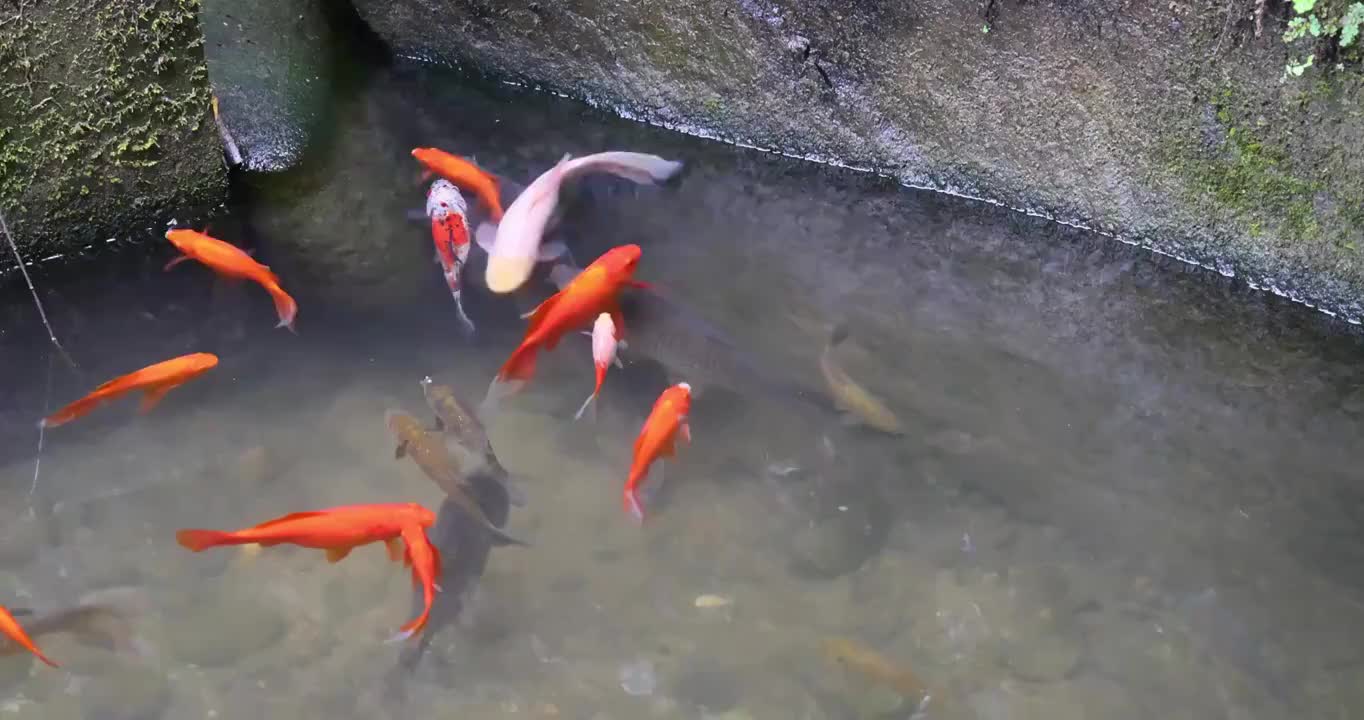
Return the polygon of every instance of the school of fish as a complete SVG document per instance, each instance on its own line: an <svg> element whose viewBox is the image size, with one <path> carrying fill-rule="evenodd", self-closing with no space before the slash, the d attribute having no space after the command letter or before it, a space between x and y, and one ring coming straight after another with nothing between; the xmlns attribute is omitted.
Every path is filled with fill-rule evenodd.
<svg viewBox="0 0 1364 720"><path fill-rule="evenodd" d="M748 383L782 393L792 388L776 384L718 335L672 324L671 305L636 276L644 251L634 243L613 247L579 270L565 244L547 239L561 218L560 194L565 184L587 173L607 173L645 186L664 183L680 174L682 163L643 153L608 151L576 158L566 155L506 204L508 183L475 161L431 146L411 150L429 184L425 207L435 259L454 304L456 327L468 338L477 330L464 306L464 276L474 244L487 253L486 288L498 296L520 290L537 263L555 263L550 277L560 289L524 315L525 333L496 373L476 412L451 388L424 376L419 383L433 421L428 423L400 409L387 410L384 419L397 459L409 459L446 495L438 513L412 502L358 504L292 512L239 530L183 529L175 534L176 543L195 553L226 546L270 547L284 544L323 551L326 562L336 564L364 545L383 545L389 559L411 569L416 616L398 628L390 641L406 641L449 621L468 600L492 547L529 545L505 530L510 509L527 501L493 449L485 428L500 405L534 379L538 355L555 350L566 336L589 335L595 385L574 419L595 408L610 366L622 366L617 350L647 353L682 376L662 390L639 431L623 483L623 510L642 524L653 488L663 481L664 464L693 439L689 422L693 391L685 376L695 373L702 382ZM123 396L141 392L140 413L152 411L170 391L205 375L220 364L217 355L197 352L157 362L109 380L38 421L44 429L66 425ZM100 641L91 628L106 628L110 646L126 647L131 614L118 605L91 601L44 615L0 605L0 629L8 652L25 651L52 667L59 666L39 649L34 638L63 630ZM203 231L175 227L164 235L179 254L165 266L165 271L191 259L226 281L250 280L265 290L274 306L278 326L294 332L299 308L276 274L247 251ZM888 433L900 431L894 414L833 364L826 349L821 368L840 407ZM640 318L640 343L629 342L626 307L654 308ZM401 665L408 669L430 641L422 638ZM441 577L447 566L453 568L448 601ZM840 329L829 349L847 334ZM462 193L478 199L472 207Z"/></svg>

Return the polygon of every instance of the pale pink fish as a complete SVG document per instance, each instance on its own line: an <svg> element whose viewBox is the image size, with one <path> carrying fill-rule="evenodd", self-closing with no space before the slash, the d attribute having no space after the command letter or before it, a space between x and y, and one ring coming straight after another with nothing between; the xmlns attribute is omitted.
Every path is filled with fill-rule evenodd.
<svg viewBox="0 0 1364 720"><path fill-rule="evenodd" d="M589 405L598 396L609 365L613 363L620 367L620 362L617 356L617 348L624 343L617 339L616 329L609 313L602 313L597 318L590 334L592 339L592 352L595 370L596 383L593 393L589 395L575 415L575 420L580 418Z"/></svg>
<svg viewBox="0 0 1364 720"><path fill-rule="evenodd" d="M528 279L535 264L552 259L558 255L546 256L542 243L546 228L557 207L560 190L564 182L589 172L606 172L643 184L662 183L680 172L683 163L667 160L655 155L622 151L609 151L573 159L567 154L553 167L535 179L508 207L499 225L481 224L476 233L476 242L488 252L489 258L485 276L487 286L495 293L509 293L515 291Z"/></svg>

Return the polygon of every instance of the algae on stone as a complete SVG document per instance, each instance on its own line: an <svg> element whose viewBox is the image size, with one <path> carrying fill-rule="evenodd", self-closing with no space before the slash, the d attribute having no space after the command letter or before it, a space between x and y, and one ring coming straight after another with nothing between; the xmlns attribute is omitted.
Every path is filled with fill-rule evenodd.
<svg viewBox="0 0 1364 720"><path fill-rule="evenodd" d="M198 0L98 0L88 3L60 3L48 0L19 0L0 8L0 207L5 209L20 249L29 254L63 253L145 226L151 218L185 217L223 200L226 176L209 109L210 96L198 20Z"/></svg>
<svg viewBox="0 0 1364 720"><path fill-rule="evenodd" d="M983 4L936 0L920 3L834 3L817 0L708 0L548 3L531 0L455 3L440 0L354 1L360 14L401 56L440 61L574 96L651 122L872 169L910 183L945 188L1082 223L1356 317L1364 317L1364 258L1350 248L1361 241L1364 122L1360 68L1351 57L1280 85L1285 54L1282 17L1266 15L1258 38L1250 9L1211 0ZM1236 138L1208 138L1220 124L1239 128ZM1218 93L1231 87L1229 103Z"/></svg>

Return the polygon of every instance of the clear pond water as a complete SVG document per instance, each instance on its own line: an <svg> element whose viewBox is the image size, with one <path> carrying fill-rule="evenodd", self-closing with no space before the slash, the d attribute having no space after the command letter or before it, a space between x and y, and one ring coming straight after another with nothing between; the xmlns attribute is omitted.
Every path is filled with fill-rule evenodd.
<svg viewBox="0 0 1364 720"><path fill-rule="evenodd" d="M61 671L19 655L0 658L0 717L83 718L893 718L915 711L893 691L830 661L822 643L843 636L863 643L935 688L925 718L1354 718L1364 714L1364 450L1361 341L1315 313L1102 239L992 207L894 187L885 181L643 128L543 97L468 88L435 71L376 71L348 95L311 166L278 178L237 178L228 214L212 222L213 235L256 248L301 303L297 336L278 330L266 294L187 264L162 273L172 249L161 241L34 273L56 331L81 366L75 373L54 357L18 275L7 275L0 359L0 602L41 609L63 607L100 588L133 587L147 599L135 622L147 653L127 658L62 635L39 640ZM832 323L850 328L838 362L897 412L907 432L896 438L845 426L814 403L791 403L741 379L713 378L693 408L693 442L670 467L649 523L636 528L619 505L633 440L654 397L675 374L643 357L608 375L596 422L571 418L593 383L587 338L571 338L543 360L536 381L489 424L492 444L529 499L511 510L508 530L533 545L492 550L474 600L457 622L433 627L430 650L408 667L385 639L411 615L409 576L372 547L331 566L316 552L278 546L253 556L227 548L194 555L174 543L178 527L243 527L283 513L340 504L411 500L436 508L441 492L408 461L397 461L382 416L391 407L428 417L417 381L429 374L476 402L522 331L517 315L545 295L541 286L516 299L466 292L479 336L462 339L423 224L406 216L424 202L410 148L424 144L463 153L523 184L565 154L632 148L686 161L687 174L667 188L592 181L575 197L563 228L580 262L627 241L645 248L639 276L669 289L696 316L672 329L686 342L702 318L766 371L820 389L819 356ZM142 417L128 399L46 434L35 485L36 419L109 378L177 354L214 351L222 363Z"/></svg>

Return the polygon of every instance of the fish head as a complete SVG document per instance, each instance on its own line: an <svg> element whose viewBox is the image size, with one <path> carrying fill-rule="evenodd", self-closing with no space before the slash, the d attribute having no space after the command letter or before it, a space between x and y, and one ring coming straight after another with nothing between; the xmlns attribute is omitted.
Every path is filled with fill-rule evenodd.
<svg viewBox="0 0 1364 720"><path fill-rule="evenodd" d="M689 415L691 400L691 385L686 382L681 382L669 389L670 399L679 416L684 418Z"/></svg>
<svg viewBox="0 0 1364 720"><path fill-rule="evenodd" d="M431 376L427 375L422 378L419 382L419 385L424 389L422 390L427 390L434 382Z"/></svg>
<svg viewBox="0 0 1364 720"><path fill-rule="evenodd" d="M453 183L443 178L439 178L432 182L427 194L425 212L430 219L443 219L453 214L457 215L462 219L467 216L468 207L467 202L463 195Z"/></svg>
<svg viewBox="0 0 1364 720"><path fill-rule="evenodd" d="M426 166L431 167L438 161L437 156L442 152L436 148L422 147L411 149L411 156Z"/></svg>
<svg viewBox="0 0 1364 720"><path fill-rule="evenodd" d="M193 244L195 239L198 235L196 231L184 228L175 228L167 231L165 235L166 239L182 252L188 253L189 249Z"/></svg>
<svg viewBox="0 0 1364 720"><path fill-rule="evenodd" d="M390 431L400 438L412 435L415 432L420 430L420 424L413 416L405 412L391 409L385 412L385 422Z"/></svg>
<svg viewBox="0 0 1364 720"><path fill-rule="evenodd" d="M642 254L641 248L634 243L615 247L609 250L596 261L601 264L612 278L618 281L627 279L633 275Z"/></svg>
<svg viewBox="0 0 1364 720"><path fill-rule="evenodd" d="M215 367L219 364L219 359L216 355L209 353L196 353L187 357L189 367L192 371L197 373L204 372Z"/></svg>

